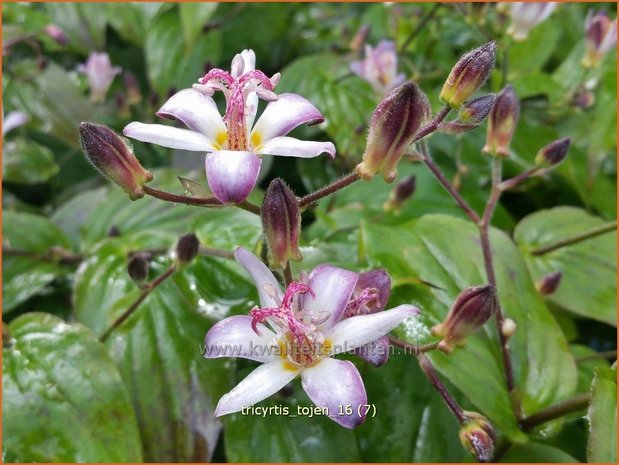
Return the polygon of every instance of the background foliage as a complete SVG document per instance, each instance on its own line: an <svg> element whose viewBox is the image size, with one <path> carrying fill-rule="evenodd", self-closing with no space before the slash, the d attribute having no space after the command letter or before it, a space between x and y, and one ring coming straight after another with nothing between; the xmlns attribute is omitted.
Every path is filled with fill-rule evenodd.
<svg viewBox="0 0 619 465"><path fill-rule="evenodd" d="M172 92L189 86L211 66L227 68L234 54L245 48L255 49L258 67L269 75L282 71L278 92L296 92L310 99L327 118L320 127L297 129L299 135L334 141L339 154L334 161L281 159L263 169L261 187L280 175L302 196L354 167L363 152L367 122L379 98L367 83L349 72L349 64L360 57L349 45L361 26L370 25L369 43L392 39L399 48L400 70L420 85L437 111L440 86L460 54L494 37L504 46L505 16L493 6L415 4L159 4L13 3L3 5L3 112L24 111L30 120L3 138L3 461L23 461L459 461L468 459L457 438L458 427L411 357L394 357L380 370L358 364L378 413L355 431L344 430L325 418L292 418L231 415L218 422L211 416L217 400L254 366L245 360L204 361L199 349L208 328L224 315L247 312L256 302L255 290L241 269L230 260L202 256L148 297L142 307L104 344L96 340L140 292L125 271L131 250L173 248L178 235L194 230L203 245L230 250L238 244L259 251L262 242L259 218L234 208L219 211L166 204L148 197L132 203L117 187L107 184L82 158L77 129L81 120L103 122L119 132L130 121L155 122L155 112ZM522 115L505 170L512 176L530 165L538 149L558 137L573 137L569 159L549 175L529 181L504 197L495 217L498 283L506 313L519 324L512 345L517 383L527 415L581 392L593 392L589 409L524 433L518 426L504 382L494 328L478 332L455 355L432 354L432 360L465 408L482 412L498 427L504 461L616 461L616 424L610 412L616 407L616 370L594 353L616 349L616 233L610 233L539 257L530 253L534 249L616 219L616 59L613 52L593 74L585 75L579 64L584 50L583 25L589 4L565 4L500 58L488 86L493 92L512 82L522 103ZM382 211L392 187L380 179L354 184L304 217L303 270L325 261L358 270L383 266L395 282L391 304L415 302L424 310L418 325L398 327L397 335L413 343L430 341L429 327L441 320L462 288L485 282L480 250L471 225L422 165L401 165L400 178L415 173L418 189L399 215ZM490 183L487 157L481 155L486 125L462 137L433 136L429 143L436 160L451 178L459 171L461 192L474 208L482 210ZM135 142L135 152L145 167L155 170L157 187L183 194L178 175L204 183L203 156ZM103 103L88 99L88 81L75 68L94 50L109 52L113 64L122 67ZM297 384L263 404L297 406L311 403ZM558 291L544 299L535 289L534 282L557 269L564 274ZM591 78L597 80L594 105L584 110L572 104L575 91ZM42 31L51 22L64 30L67 41L61 45ZM171 254L161 254L151 262L151 278L169 266ZM130 72L138 79L139 95L131 95L123 76ZM611 3L594 7L615 10Z"/></svg>

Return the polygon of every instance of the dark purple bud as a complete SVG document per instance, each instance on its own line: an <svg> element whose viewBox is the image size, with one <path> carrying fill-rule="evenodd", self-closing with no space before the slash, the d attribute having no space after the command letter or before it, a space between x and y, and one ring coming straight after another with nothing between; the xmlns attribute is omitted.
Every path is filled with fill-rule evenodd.
<svg viewBox="0 0 619 465"><path fill-rule="evenodd" d="M362 178L369 181L375 174L381 173L386 182L393 182L397 176L397 165L407 148L411 143L422 123L428 119L430 111L429 102L424 94L414 82L408 82L393 90L375 109L370 124L367 144L362 162L355 167L355 172Z"/></svg>
<svg viewBox="0 0 619 465"><path fill-rule="evenodd" d="M414 194L416 187L416 177L412 175L399 182L391 192L388 200L384 205L384 209L388 211L400 212L401 209L405 202Z"/></svg>
<svg viewBox="0 0 619 465"><path fill-rule="evenodd" d="M108 237L119 237L121 233L120 234L120 230L117 226L113 225L109 228L108 233Z"/></svg>
<svg viewBox="0 0 619 465"><path fill-rule="evenodd" d="M585 35L586 51L582 63L586 67L597 67L608 52L616 46L617 34L617 24L616 19L612 21L604 11L595 13L589 12L585 22L585 27L586 37Z"/></svg>
<svg viewBox="0 0 619 465"><path fill-rule="evenodd" d="M191 262L198 255L200 243L197 237L194 233L189 233L180 237L177 243L176 249L176 253L178 261L182 264L186 264Z"/></svg>
<svg viewBox="0 0 619 465"><path fill-rule="evenodd" d="M509 156L509 147L515 131L518 122L520 111L520 104L518 99L512 86L508 84L496 97L488 118L488 124L486 144L482 151L495 156L504 157Z"/></svg>
<svg viewBox="0 0 619 465"><path fill-rule="evenodd" d="M556 291L560 284L562 276L562 271L557 271L548 274L543 277L536 283L536 287L540 294L546 296L552 294Z"/></svg>
<svg viewBox="0 0 619 465"><path fill-rule="evenodd" d="M438 349L446 353L451 353L455 346L459 346L463 345L467 337L469 336L482 326L494 313L496 306L496 297L494 288L490 285L486 286L480 286L470 287L466 289L458 296L443 322L432 327L432 334L443 338L438 345Z"/></svg>
<svg viewBox="0 0 619 465"><path fill-rule="evenodd" d="M448 122L444 122L439 125L439 131L450 134L460 134L476 128L489 114L495 99L495 94L489 94L470 101L465 104L461 109L456 119Z"/></svg>
<svg viewBox="0 0 619 465"><path fill-rule="evenodd" d="M265 195L261 210L261 217L271 262L284 269L288 260L300 261L302 257L299 248L301 217L296 196L280 178L276 178L270 184Z"/></svg>
<svg viewBox="0 0 619 465"><path fill-rule="evenodd" d="M486 463L492 461L494 454L494 447L496 439L496 435L493 427L487 418L480 414L475 412L466 412L465 410L464 414L467 419L460 430L459 435L460 440L465 449L469 451L474 456L478 462Z"/></svg>
<svg viewBox="0 0 619 465"><path fill-rule="evenodd" d="M87 122L82 122L79 129L81 146L87 159L99 172L122 188L133 201L144 196L143 186L154 178L152 174L143 168L135 156L131 146L123 139L106 126Z"/></svg>
<svg viewBox="0 0 619 465"><path fill-rule="evenodd" d="M491 71L494 66L496 54L496 43L492 41L484 45L469 52L460 58L460 59L453 68L445 82L439 97L441 101L449 105L453 108L458 108L466 101L482 86L489 76Z"/></svg>
<svg viewBox="0 0 619 465"><path fill-rule="evenodd" d="M58 26L54 24L48 24L44 29L45 34L47 35L61 46L65 46L68 42L68 38L66 34L63 29Z"/></svg>
<svg viewBox="0 0 619 465"><path fill-rule="evenodd" d="M562 138L547 145L540 150L536 156L535 162L539 167L546 168L551 168L557 166L566 158L571 142L571 138Z"/></svg>
<svg viewBox="0 0 619 465"><path fill-rule="evenodd" d="M137 79L133 73L126 71L123 75L123 79L126 90L127 96L127 100L130 106L139 103L142 97L139 84Z"/></svg>
<svg viewBox="0 0 619 465"><path fill-rule="evenodd" d="M581 87L576 93L573 100L573 105L578 108L585 110L591 108L595 103L595 95L592 91L585 88Z"/></svg>
<svg viewBox="0 0 619 465"><path fill-rule="evenodd" d="M127 269L128 273L132 280L138 283L142 283L148 277L149 269L149 262L147 258L141 253L137 253L130 258Z"/></svg>

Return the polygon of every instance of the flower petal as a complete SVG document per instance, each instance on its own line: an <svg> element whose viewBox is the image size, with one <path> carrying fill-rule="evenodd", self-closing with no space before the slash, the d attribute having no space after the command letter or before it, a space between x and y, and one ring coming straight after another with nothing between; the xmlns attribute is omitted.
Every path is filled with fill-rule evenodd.
<svg viewBox="0 0 619 465"><path fill-rule="evenodd" d="M389 354L389 340L387 335L380 338L355 349L355 354L375 367L378 367L384 364L388 360Z"/></svg>
<svg viewBox="0 0 619 465"><path fill-rule="evenodd" d="M28 115L21 111L10 111L7 115L5 119L3 114L2 129L2 136L14 129L25 124L28 120Z"/></svg>
<svg viewBox="0 0 619 465"><path fill-rule="evenodd" d="M367 395L360 374L354 365L349 361L336 360L331 358L324 358L314 365L301 371L303 388L311 400L319 407L328 409L329 418L347 428L351 429L361 424L365 419L366 413L364 407L367 403ZM353 412L346 414L347 405L351 407Z"/></svg>
<svg viewBox="0 0 619 465"><path fill-rule="evenodd" d="M290 137L277 137L263 143L255 148L255 152L260 155L264 154L282 156L306 158L312 158L320 155L326 152L331 158L335 158L335 146L330 142L302 141L298 139Z"/></svg>
<svg viewBox="0 0 619 465"><path fill-rule="evenodd" d="M318 319L322 319L321 316L324 312L328 312L329 316L320 326L324 331L335 325L340 319L349 301L357 281L358 274L354 272L329 265L320 265L313 269L309 276L309 286L315 294L315 297L309 294L304 294L301 298L301 309L315 314Z"/></svg>
<svg viewBox="0 0 619 465"><path fill-rule="evenodd" d="M145 142L152 143L166 147L185 150L194 151L205 152L214 150L212 141L204 135L194 131L158 124L146 124L138 122L132 122L124 128L123 133L125 136Z"/></svg>
<svg viewBox="0 0 619 465"><path fill-rule="evenodd" d="M358 280L355 288L355 292L362 291L367 288L373 288L378 290L378 302L369 309L372 313L384 309L388 301L391 290L391 281L387 272L382 269L378 269L359 274Z"/></svg>
<svg viewBox="0 0 619 465"><path fill-rule="evenodd" d="M277 307L281 304L273 298L273 292L275 292L281 302L282 294L278 281L268 267L252 253L242 247L238 247L235 252L235 257L237 261L250 275L255 284L259 294L261 308L272 308Z"/></svg>
<svg viewBox="0 0 619 465"><path fill-rule="evenodd" d="M261 161L256 155L246 151L215 151L206 155L206 168L207 180L210 188L217 199L224 203L240 203L246 199L256 184L260 169Z"/></svg>
<svg viewBox="0 0 619 465"><path fill-rule="evenodd" d="M248 407L266 398L275 393L296 377L299 371L294 369L289 368L289 364L285 364L282 360L267 363L260 366L253 371L233 389L220 399L215 411L215 416L220 416L240 411L244 407Z"/></svg>
<svg viewBox="0 0 619 465"><path fill-rule="evenodd" d="M236 315L224 319L215 324L208 332L205 339L205 358L240 357L262 362L266 362L279 359L278 355L273 349L272 344L275 334L264 325L259 323L257 327L261 335L256 334L252 328L252 317L245 315Z"/></svg>
<svg viewBox="0 0 619 465"><path fill-rule="evenodd" d="M387 334L404 320L419 313L419 309L412 305L402 305L392 309L368 315L355 316L344 320L336 324L329 335L327 336L331 340L332 354L346 352L362 346Z"/></svg>
<svg viewBox="0 0 619 465"><path fill-rule="evenodd" d="M176 118L181 121L190 129L206 136L214 143L227 133L227 128L213 99L206 95L192 88L188 88L176 93L158 110L157 116L170 119Z"/></svg>
<svg viewBox="0 0 619 465"><path fill-rule="evenodd" d="M323 115L307 100L299 95L288 93L280 94L277 100L269 103L260 117L252 131L252 135L262 141L267 141L276 137L285 135L298 126L305 123L310 124L317 124L324 121Z"/></svg>

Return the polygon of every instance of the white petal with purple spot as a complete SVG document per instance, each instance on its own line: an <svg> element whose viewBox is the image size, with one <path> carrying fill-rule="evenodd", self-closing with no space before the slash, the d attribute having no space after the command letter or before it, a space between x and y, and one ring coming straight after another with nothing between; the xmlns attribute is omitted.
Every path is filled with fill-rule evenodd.
<svg viewBox="0 0 619 465"><path fill-rule="evenodd" d="M209 153L206 158L206 171L208 184L215 197L223 203L239 203L246 200L256 183L260 169L261 161L256 155L246 151L232 151L225 150Z"/></svg>

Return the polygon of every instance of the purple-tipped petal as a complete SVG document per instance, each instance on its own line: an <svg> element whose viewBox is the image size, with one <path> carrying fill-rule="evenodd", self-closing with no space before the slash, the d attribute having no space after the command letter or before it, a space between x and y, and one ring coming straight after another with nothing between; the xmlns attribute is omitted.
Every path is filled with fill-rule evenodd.
<svg viewBox="0 0 619 465"><path fill-rule="evenodd" d="M14 129L25 124L28 120L28 116L26 113L19 111L12 111L7 114L6 118L3 117L2 126L2 136Z"/></svg>
<svg viewBox="0 0 619 465"><path fill-rule="evenodd" d="M378 269L358 274L359 276L355 289L355 293L358 291L362 291L367 288L373 288L378 290L378 301L372 306L368 306L370 311L373 313L384 309L389 299L391 288L391 280L387 272L382 269Z"/></svg>
<svg viewBox="0 0 619 465"><path fill-rule="evenodd" d="M258 323L257 328L261 335L256 334L252 328L252 317L245 315L239 315L226 318L215 324L208 332L205 339L205 358L238 357L245 358L261 362L267 362L279 359L279 355L274 351L272 345L275 334L263 324Z"/></svg>
<svg viewBox="0 0 619 465"><path fill-rule="evenodd" d="M144 142L152 143L166 147L192 151L207 152L215 149L211 140L204 135L190 130L157 124L146 124L138 122L132 122L124 128L123 133L126 136Z"/></svg>
<svg viewBox="0 0 619 465"><path fill-rule="evenodd" d="M252 253L242 247L238 247L235 252L235 257L237 261L250 275L255 284L259 294L261 308L272 308L279 307L283 295L280 288L278 281L268 267ZM273 296L274 292L277 295L275 300Z"/></svg>
<svg viewBox="0 0 619 465"><path fill-rule="evenodd" d="M227 129L216 105L212 98L192 88L188 88L176 93L158 110L157 116L170 119L176 118L182 122L190 129L206 136L214 143L221 139L225 140Z"/></svg>
<svg viewBox="0 0 619 465"><path fill-rule="evenodd" d="M270 396L278 391L296 377L299 372L298 370L290 368L290 365L280 360L267 363L260 366L253 371L233 389L220 399L215 411L215 416L220 416L240 411L244 407L248 407Z"/></svg>
<svg viewBox="0 0 619 465"><path fill-rule="evenodd" d="M260 169L261 161L256 155L250 152L242 151L225 151L215 151L207 155L206 160L206 171L208 184L215 197L223 203L239 203L246 200L256 183Z"/></svg>
<svg viewBox="0 0 619 465"><path fill-rule="evenodd" d="M419 309L411 305L402 305L392 309L368 315L356 316L342 320L334 326L330 334L326 335L331 340L332 354L336 354L349 351L376 340L384 336L406 319L419 313Z"/></svg>
<svg viewBox="0 0 619 465"><path fill-rule="evenodd" d="M273 138L286 135L292 130L302 124L315 124L320 123L325 120L321 113L307 100L299 95L288 93L280 94L277 100L269 103L260 117L252 131L252 141L255 137L258 146L263 141L268 141Z"/></svg>
<svg viewBox="0 0 619 465"><path fill-rule="evenodd" d="M320 155L326 152L331 158L335 158L335 146L330 142L302 141L298 139L290 137L278 137L269 140L255 148L256 153L261 154L305 158L312 158Z"/></svg>
<svg viewBox="0 0 619 465"><path fill-rule="evenodd" d="M301 374L303 388L311 400L319 407L328 409L329 418L350 430L364 422L366 414L367 396L360 374L356 368L350 361L346 361L324 358L314 365L303 370ZM352 414L346 414L347 405L352 408Z"/></svg>
<svg viewBox="0 0 619 465"><path fill-rule="evenodd" d="M378 367L386 363L389 357L389 340L387 335L380 338L355 349L355 354L375 367Z"/></svg>
<svg viewBox="0 0 619 465"><path fill-rule="evenodd" d="M357 273L329 265L319 265L309 274L309 286L314 293L315 297L309 294L302 295L301 307L306 311L319 315L329 312L329 318L320 325L322 330L327 330L333 326L341 317L346 308L356 284L358 277Z"/></svg>

